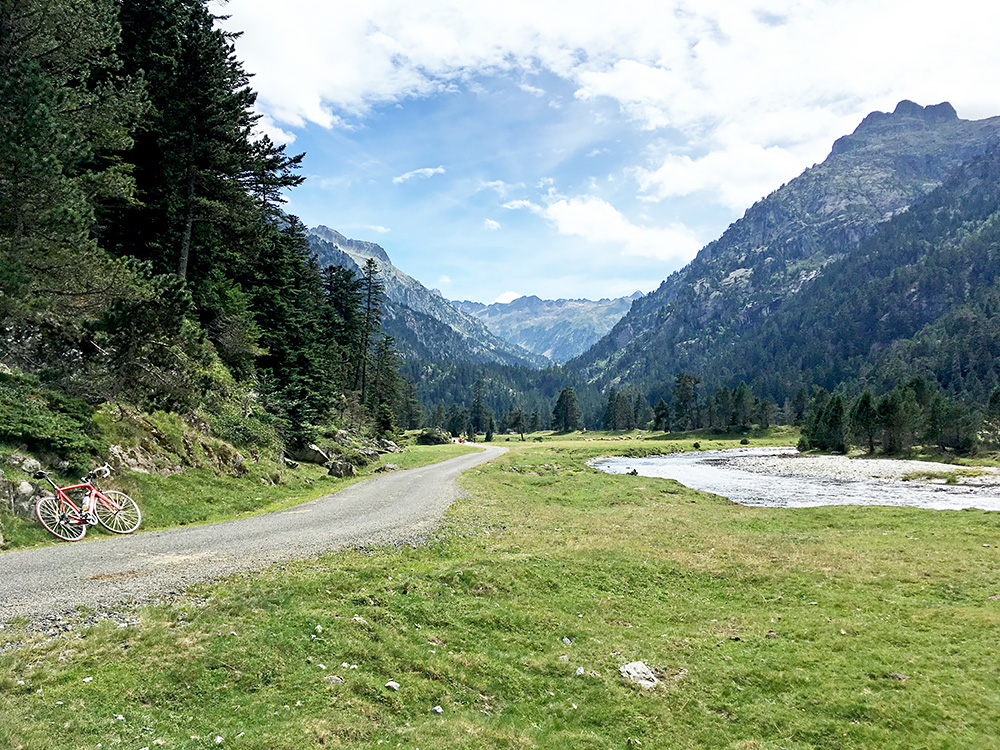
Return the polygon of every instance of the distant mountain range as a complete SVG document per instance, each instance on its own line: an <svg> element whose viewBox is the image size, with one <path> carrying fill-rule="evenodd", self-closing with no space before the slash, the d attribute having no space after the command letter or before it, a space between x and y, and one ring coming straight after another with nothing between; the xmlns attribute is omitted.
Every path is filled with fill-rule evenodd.
<svg viewBox="0 0 1000 750"><path fill-rule="evenodd" d="M471 301L453 301L457 308L480 319L491 331L505 340L552 361L561 364L581 354L611 330L614 325L629 310L634 300L643 296L639 291L627 297L594 301L582 299L543 300L536 296L523 296L508 303L485 304Z"/></svg>
<svg viewBox="0 0 1000 750"><path fill-rule="evenodd" d="M802 388L870 385L878 391L913 375L929 378L954 394L982 402L1000 380L1000 117L963 121L948 103L925 107L903 100L892 113L872 112L852 133L835 141L828 158L755 204L684 268L670 275L653 293L614 300L546 300L526 296L509 303L450 302L394 267L381 246L353 240L323 226L311 231L311 243L321 261L358 269L369 256L381 263L389 302L385 325L409 360L536 368L566 361L565 369L541 377L549 391L569 378L597 409L598 393L608 386L634 385L654 400L668 392L678 371L699 376L706 387L733 386L745 379L756 393L780 401ZM516 402L512 389L530 389L533 375L457 367L413 374L423 389L434 388L435 400L459 400L477 378L499 378L497 388Z"/></svg>
<svg viewBox="0 0 1000 750"><path fill-rule="evenodd" d="M455 360L481 364L513 365L536 368L548 365L549 361L495 335L478 319L458 309L437 293L433 292L395 266L384 249L375 243L351 239L328 227L320 226L308 231L310 245L321 265L335 265L349 268L359 274L367 259L374 258L377 262L385 285L386 307L383 329L394 337L401 354L407 359Z"/></svg>
<svg viewBox="0 0 1000 750"><path fill-rule="evenodd" d="M850 378L902 377L912 365L898 353L920 354L923 374L952 385L972 376L982 381L979 393L997 378L997 365L985 361L1000 354L997 314L989 307L998 261L993 227L1000 223L998 193L1000 116L976 121L961 120L949 103L925 107L903 100L892 113L872 112L853 133L836 141L828 158L755 204L717 240L706 246L689 265L667 278L657 290L640 299L603 339L567 365L595 385L635 383L648 389L662 388L681 370L703 378L707 385L734 385L739 379L755 380L756 390L778 398L813 382L831 387ZM964 320L982 334L977 345L957 341L965 332L941 327L946 320ZM947 363L932 355L934 349L955 355Z"/></svg>

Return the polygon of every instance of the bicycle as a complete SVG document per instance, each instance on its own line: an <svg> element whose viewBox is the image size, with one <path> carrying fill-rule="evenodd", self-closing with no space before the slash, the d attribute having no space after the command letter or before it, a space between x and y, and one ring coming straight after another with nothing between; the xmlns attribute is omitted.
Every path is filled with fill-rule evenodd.
<svg viewBox="0 0 1000 750"><path fill-rule="evenodd" d="M101 491L93 483L97 477L108 478L112 470L109 464L89 471L79 484L62 487L58 487L45 471L34 472L34 478L47 480L55 491L55 496L47 495L39 499L35 508L37 518L48 531L60 539L71 541L82 539L88 526L99 524L109 531L118 534L130 534L140 526L141 513L135 501L124 493L115 490ZM67 493L76 490L84 490L83 500L77 504Z"/></svg>

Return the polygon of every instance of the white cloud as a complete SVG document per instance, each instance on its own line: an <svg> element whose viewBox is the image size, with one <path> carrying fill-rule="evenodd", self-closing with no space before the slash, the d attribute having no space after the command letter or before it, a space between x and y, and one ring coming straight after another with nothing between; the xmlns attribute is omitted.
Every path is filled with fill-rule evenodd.
<svg viewBox="0 0 1000 750"><path fill-rule="evenodd" d="M506 202L501 206L504 208L510 210L519 210L526 209L539 214L543 212L542 208L536 204L526 199L517 199Z"/></svg>
<svg viewBox="0 0 1000 750"><path fill-rule="evenodd" d="M591 196L568 199L560 199L547 206L543 214L561 234L583 237L590 243L619 246L623 254L682 262L692 259L702 244L694 232L679 224L673 224L666 227L645 227L634 224L611 204L602 199Z"/></svg>
<svg viewBox="0 0 1000 750"><path fill-rule="evenodd" d="M500 223L492 219L487 218L484 222L485 228L490 231L498 231L501 227Z"/></svg>
<svg viewBox="0 0 1000 750"><path fill-rule="evenodd" d="M235 43L260 95L259 106L269 119L261 125L278 142L289 142L293 129L313 122L325 128L347 127L376 105L432 95L497 74L517 74L519 88L534 95L545 92L520 78L525 74L552 73L571 83L580 101L611 100L642 129L676 128L705 151L750 145L766 150L780 145L807 167L817 152L872 109L890 109L901 97L927 104L949 99L963 116L981 117L1000 111L1000 93L982 83L1000 72L1000 48L993 35L1000 22L1000 3L954 0L945 6L901 0L843 0L833 3L769 0L767 4L711 0L620 0L611 8L601 0L580 0L569 14L558 0L510 0L502 4L446 0L370 0L364 3L330 3L325 0L288 0L277 15L270 0L242 0L219 11L231 15L226 27L245 32ZM694 160L689 172L713 171L713 162ZM813 124L800 132L803 113ZM724 144L716 136L728 130Z"/></svg>
<svg viewBox="0 0 1000 750"><path fill-rule="evenodd" d="M667 155L657 168L649 170L642 168L635 170L635 175L643 191L654 198L662 199L688 195L695 192L708 191L722 204L736 211L747 207L782 183L796 176L801 170L801 161L783 148L775 146L766 149L756 144L741 144L733 147L708 153L702 157L693 159L686 155Z"/></svg>
<svg viewBox="0 0 1000 750"><path fill-rule="evenodd" d="M523 296L522 294L512 291L508 291L501 294L494 299L494 303L505 304L509 303Z"/></svg>
<svg viewBox="0 0 1000 750"><path fill-rule="evenodd" d="M391 232L390 228L378 225L367 225L363 228L374 231L378 233L383 234Z"/></svg>
<svg viewBox="0 0 1000 750"><path fill-rule="evenodd" d="M443 275L438 278L436 285L439 287L446 287L452 285L452 280L448 275Z"/></svg>
<svg viewBox="0 0 1000 750"><path fill-rule="evenodd" d="M423 178L428 178L437 174L444 174L445 170L443 166L439 166L434 168L422 168L410 171L393 178L392 182L395 184L400 184L416 177Z"/></svg>

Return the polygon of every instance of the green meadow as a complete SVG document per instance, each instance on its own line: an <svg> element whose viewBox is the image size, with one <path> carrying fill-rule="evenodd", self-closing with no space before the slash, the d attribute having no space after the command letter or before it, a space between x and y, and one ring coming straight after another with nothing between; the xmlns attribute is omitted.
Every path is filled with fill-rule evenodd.
<svg viewBox="0 0 1000 750"><path fill-rule="evenodd" d="M837 507L784 510L742 507L666 480L600 474L586 465L595 456L690 450L694 439L593 442L574 436L500 443L511 451L462 477L467 497L452 506L435 536L420 546L354 549L193 588L167 603L141 608L127 627L111 620L46 638L17 621L0 630L0 746L28 750L76 748L444 748L987 748L1000 743L1000 516L989 512ZM624 680L618 669L635 660L648 664L660 683L647 691ZM701 448L739 446L739 440L700 438ZM752 436L752 445L788 443L788 435Z"/></svg>

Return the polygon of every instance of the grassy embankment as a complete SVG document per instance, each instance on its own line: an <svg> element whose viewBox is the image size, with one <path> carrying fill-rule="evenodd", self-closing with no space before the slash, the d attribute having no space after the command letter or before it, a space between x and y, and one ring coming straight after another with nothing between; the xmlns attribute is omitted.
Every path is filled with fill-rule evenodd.
<svg viewBox="0 0 1000 750"><path fill-rule="evenodd" d="M1000 671L996 635L1000 620L1000 573L996 564L1000 515L979 511L941 512L896 508L822 508L779 510L740 507L665 480L598 474L584 462L614 449L644 453L690 446L691 440L613 444L560 439L506 445L512 452L462 479L471 497L453 506L437 538L425 546L351 551L190 590L171 604L143 609L141 625L118 629L112 622L47 640L16 626L0 631L0 644L22 642L0 656L0 745L18 748L167 747L310 748L314 747L509 748L709 747L714 748L978 748L995 746L1000 722ZM650 693L623 683L617 668L636 659L651 665L663 681ZM703 449L727 442L701 438Z"/></svg>

